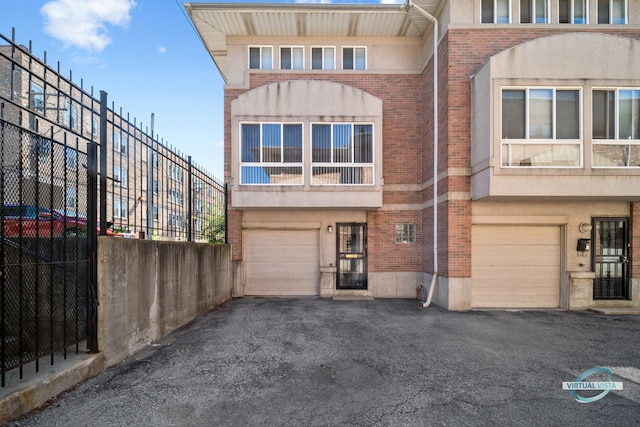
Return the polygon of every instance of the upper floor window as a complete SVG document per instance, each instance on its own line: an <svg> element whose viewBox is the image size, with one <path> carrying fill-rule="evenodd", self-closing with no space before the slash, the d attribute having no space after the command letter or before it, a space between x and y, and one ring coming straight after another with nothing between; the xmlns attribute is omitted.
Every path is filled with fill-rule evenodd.
<svg viewBox="0 0 640 427"><path fill-rule="evenodd" d="M127 207L127 202L118 198L114 198L113 203L113 216L116 218L127 218L128 214Z"/></svg>
<svg viewBox="0 0 640 427"><path fill-rule="evenodd" d="M281 46L280 49L280 69L285 70L300 70L304 69L304 48L300 46Z"/></svg>
<svg viewBox="0 0 640 427"><path fill-rule="evenodd" d="M335 69L335 47L331 46L327 46L325 47L312 47L311 51L312 69L318 69L331 70Z"/></svg>
<svg viewBox="0 0 640 427"><path fill-rule="evenodd" d="M184 178L184 172L182 168L177 165L173 163L169 165L169 178L182 183Z"/></svg>
<svg viewBox="0 0 640 427"><path fill-rule="evenodd" d="M627 0L598 0L597 13L598 11L598 24L627 24Z"/></svg>
<svg viewBox="0 0 640 427"><path fill-rule="evenodd" d="M114 139L113 146L114 151L118 152L124 155L128 155L128 142L127 137L123 135L119 132L114 132L113 141Z"/></svg>
<svg viewBox="0 0 640 427"><path fill-rule="evenodd" d="M114 181L120 185L122 187L127 187L127 169L120 167L122 166L114 165L113 167L113 171Z"/></svg>
<svg viewBox="0 0 640 427"><path fill-rule="evenodd" d="M373 184L373 125L369 124L335 123L329 124L320 123L312 125L312 173L311 184Z"/></svg>
<svg viewBox="0 0 640 427"><path fill-rule="evenodd" d="M29 102L29 107L37 111L42 112L44 111L45 103L45 96L43 87L33 82L30 83Z"/></svg>
<svg viewBox="0 0 640 427"><path fill-rule="evenodd" d="M302 184L302 124L268 123L243 123L241 127L241 184Z"/></svg>
<svg viewBox="0 0 640 427"><path fill-rule="evenodd" d="M559 23L580 24L588 24L588 7L587 0L559 0Z"/></svg>
<svg viewBox="0 0 640 427"><path fill-rule="evenodd" d="M272 46L249 46L249 69L273 69L273 50Z"/></svg>
<svg viewBox="0 0 640 427"><path fill-rule="evenodd" d="M592 126L593 148L593 157L592 161L594 167L640 167L640 89L599 89L593 91Z"/></svg>
<svg viewBox="0 0 640 427"><path fill-rule="evenodd" d="M482 12L481 21L483 23L510 23L510 0L482 0L481 5L481 14Z"/></svg>
<svg viewBox="0 0 640 427"><path fill-rule="evenodd" d="M346 70L366 70L366 47L343 47L343 53L342 68Z"/></svg>
<svg viewBox="0 0 640 427"><path fill-rule="evenodd" d="M78 125L78 109L76 106L72 105L70 100L67 100L65 104L64 117L64 123L68 128L73 129L77 129Z"/></svg>
<svg viewBox="0 0 640 427"><path fill-rule="evenodd" d="M523 89L502 89L502 167L532 166L537 167L578 167L582 165L581 151L581 136L580 91L576 89L534 88Z"/></svg>
<svg viewBox="0 0 640 427"><path fill-rule="evenodd" d="M72 169L77 169L78 163L78 155L76 149L70 147L66 147L65 150L65 163L67 168Z"/></svg>
<svg viewBox="0 0 640 427"><path fill-rule="evenodd" d="M98 136L99 130L99 124L97 118L93 117L92 120L92 126L91 131L93 137Z"/></svg>
<svg viewBox="0 0 640 427"><path fill-rule="evenodd" d="M549 7L548 0L520 0L520 23L549 23Z"/></svg>
<svg viewBox="0 0 640 427"><path fill-rule="evenodd" d="M416 225L411 223L402 223L400 224L396 224L396 230L395 228L396 236L396 243L404 243L411 244L416 242Z"/></svg>
<svg viewBox="0 0 640 427"><path fill-rule="evenodd" d="M184 197L182 192L178 190L174 189L170 189L168 194L169 198L169 202L182 206L184 203Z"/></svg>

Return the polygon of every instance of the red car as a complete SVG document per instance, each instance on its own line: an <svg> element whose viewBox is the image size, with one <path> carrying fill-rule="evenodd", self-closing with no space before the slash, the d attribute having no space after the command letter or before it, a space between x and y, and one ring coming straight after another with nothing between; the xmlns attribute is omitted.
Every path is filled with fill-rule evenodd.
<svg viewBox="0 0 640 427"><path fill-rule="evenodd" d="M50 210L46 208L37 208L31 205L3 205L0 211L0 218L2 219L3 231L4 236L10 237L23 236L27 237L74 236L80 233L86 233L87 225L87 220L86 216L80 215L75 212L67 210Z"/></svg>

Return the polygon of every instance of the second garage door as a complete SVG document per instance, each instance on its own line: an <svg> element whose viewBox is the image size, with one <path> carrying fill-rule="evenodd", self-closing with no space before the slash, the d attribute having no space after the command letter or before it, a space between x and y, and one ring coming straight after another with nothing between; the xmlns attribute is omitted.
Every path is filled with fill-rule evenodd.
<svg viewBox="0 0 640 427"><path fill-rule="evenodd" d="M245 279L245 295L278 296L319 295L319 246L317 230L245 230L244 239Z"/></svg>
<svg viewBox="0 0 640 427"><path fill-rule="evenodd" d="M474 225L472 231L472 308L553 308L559 306L560 248L560 226Z"/></svg>

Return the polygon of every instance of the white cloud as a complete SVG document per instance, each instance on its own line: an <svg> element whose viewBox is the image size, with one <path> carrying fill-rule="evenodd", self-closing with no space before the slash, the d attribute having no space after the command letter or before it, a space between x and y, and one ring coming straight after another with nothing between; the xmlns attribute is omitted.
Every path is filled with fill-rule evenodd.
<svg viewBox="0 0 640 427"><path fill-rule="evenodd" d="M157 52L160 54L164 54L166 51L167 50L166 47L162 46L160 46L159 48L158 46Z"/></svg>
<svg viewBox="0 0 640 427"><path fill-rule="evenodd" d="M111 41L108 30L106 25L111 25L126 28L131 20L130 11L136 4L134 0L53 0L45 4L40 11L45 19L45 32L55 38L60 40L67 46L73 46L92 51L102 51Z"/></svg>

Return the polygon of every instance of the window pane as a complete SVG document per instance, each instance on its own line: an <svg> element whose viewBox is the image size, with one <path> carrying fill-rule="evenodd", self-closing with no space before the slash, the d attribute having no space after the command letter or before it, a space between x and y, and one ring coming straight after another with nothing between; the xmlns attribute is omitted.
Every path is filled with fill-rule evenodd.
<svg viewBox="0 0 640 427"><path fill-rule="evenodd" d="M302 125L298 124L294 125L283 125L283 135L284 139L283 143L284 159L284 163L293 162L302 162Z"/></svg>
<svg viewBox="0 0 640 427"><path fill-rule="evenodd" d="M552 101L553 91L550 89L531 89L529 92L529 138L534 139L545 139L552 138L553 134L552 117Z"/></svg>
<svg viewBox="0 0 640 427"><path fill-rule="evenodd" d="M587 8L585 4L586 0L574 0L574 4L573 23L576 24L587 24Z"/></svg>
<svg viewBox="0 0 640 427"><path fill-rule="evenodd" d="M571 14L571 0L558 0L559 16L559 23L569 23L571 22L570 18ZM577 0L576 3L580 1L578 0Z"/></svg>
<svg viewBox="0 0 640 427"><path fill-rule="evenodd" d="M520 10L521 18L520 22L523 23L530 23L532 22L531 17L531 8L532 10L531 1L533 0L521 0L520 3Z"/></svg>
<svg viewBox="0 0 640 427"><path fill-rule="evenodd" d="M581 148L579 144L568 144L564 145L552 144L502 143L502 166L511 166L550 167L575 167L580 166L580 150Z"/></svg>
<svg viewBox="0 0 640 427"><path fill-rule="evenodd" d="M525 139L525 90L504 90L502 94L502 139Z"/></svg>
<svg viewBox="0 0 640 427"><path fill-rule="evenodd" d="M271 162L281 162L281 128L280 124L264 124L262 129L263 135L263 155L262 162L270 163Z"/></svg>
<svg viewBox="0 0 640 427"><path fill-rule="evenodd" d="M360 70L365 70L366 68L366 49L364 48L356 48L355 51L355 69Z"/></svg>
<svg viewBox="0 0 640 427"><path fill-rule="evenodd" d="M260 126L257 124L242 124L242 162L260 162Z"/></svg>
<svg viewBox="0 0 640 427"><path fill-rule="evenodd" d="M335 124L333 127L333 161L335 162L342 163L351 162L351 134L352 126L348 124Z"/></svg>
<svg viewBox="0 0 640 427"><path fill-rule="evenodd" d="M324 69L328 69L331 70L335 69L334 56L335 58L334 49L335 48L329 47L324 49Z"/></svg>
<svg viewBox="0 0 640 427"><path fill-rule="evenodd" d="M619 90L619 139L631 139L635 140L640 139L640 90Z"/></svg>
<svg viewBox="0 0 640 427"><path fill-rule="evenodd" d="M593 92L593 100L592 135L594 139L615 139L615 91L597 90Z"/></svg>
<svg viewBox="0 0 640 427"><path fill-rule="evenodd" d="M312 127L312 162L326 163L331 162L331 126L329 125L314 124Z"/></svg>
<svg viewBox="0 0 640 427"><path fill-rule="evenodd" d="M270 47L263 47L262 50L262 62L261 60L262 69L272 69L272 48Z"/></svg>
<svg viewBox="0 0 640 427"><path fill-rule="evenodd" d="M292 48L281 48L280 57L281 69L292 69L291 49Z"/></svg>
<svg viewBox="0 0 640 427"><path fill-rule="evenodd" d="M482 23L493 23L494 21L494 0L482 0L482 7L481 5L482 11Z"/></svg>
<svg viewBox="0 0 640 427"><path fill-rule="evenodd" d="M354 68L353 59L353 48L343 48L343 69L352 69Z"/></svg>
<svg viewBox="0 0 640 427"><path fill-rule="evenodd" d="M249 65L250 69L259 69L260 67L260 48L258 47L251 47L249 50L250 56L250 60Z"/></svg>
<svg viewBox="0 0 640 427"><path fill-rule="evenodd" d="M322 48L312 48L312 69L322 69Z"/></svg>
<svg viewBox="0 0 640 427"><path fill-rule="evenodd" d="M640 145L617 145L595 144L593 146L593 165L601 167L640 167Z"/></svg>
<svg viewBox="0 0 640 427"><path fill-rule="evenodd" d="M509 23L509 1L511 0L496 0L497 4L496 22L499 23Z"/></svg>
<svg viewBox="0 0 640 427"><path fill-rule="evenodd" d="M611 11L612 18L611 23L614 24L625 24L625 0L611 0L612 4Z"/></svg>
<svg viewBox="0 0 640 427"><path fill-rule="evenodd" d="M547 23L548 21L547 0L535 0L536 14L536 23Z"/></svg>
<svg viewBox="0 0 640 427"><path fill-rule="evenodd" d="M354 139L355 143L354 150L354 163L373 163L373 150L372 125L354 125Z"/></svg>
<svg viewBox="0 0 640 427"><path fill-rule="evenodd" d="M301 47L296 47L298 48L293 48L293 69L299 70L303 69L304 65L304 57L303 48Z"/></svg>
<svg viewBox="0 0 640 427"><path fill-rule="evenodd" d="M556 93L556 125L557 129L556 134L556 139L580 139L579 91L575 90L558 90Z"/></svg>
<svg viewBox="0 0 640 427"><path fill-rule="evenodd" d="M609 0L598 0L598 24L608 24L609 22Z"/></svg>

